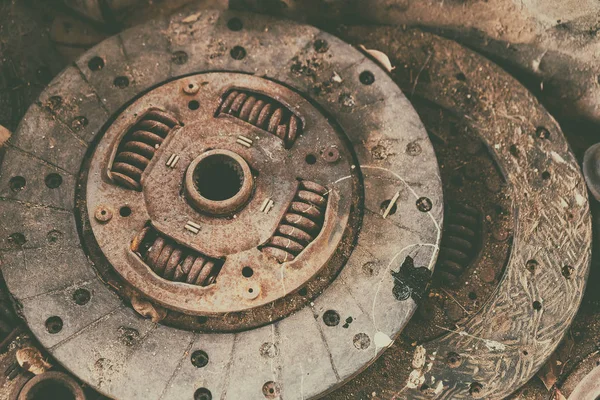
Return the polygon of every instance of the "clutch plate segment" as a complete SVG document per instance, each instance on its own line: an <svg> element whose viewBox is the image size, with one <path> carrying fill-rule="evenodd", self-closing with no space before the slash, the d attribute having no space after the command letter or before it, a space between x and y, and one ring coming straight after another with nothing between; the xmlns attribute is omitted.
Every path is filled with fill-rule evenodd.
<svg viewBox="0 0 600 400"><path fill-rule="evenodd" d="M128 30L96 46L58 76L33 105L10 140L0 172L2 274L36 339L68 370L105 395L118 399L313 398L335 389L369 365L392 343L414 312L436 260L440 239L443 204L438 165L426 132L410 103L383 70L353 47L315 28L250 14L192 9ZM160 325L140 317L122 297L131 291L169 312ZM197 321L188 329L175 329L177 318Z"/></svg>
<svg viewBox="0 0 600 400"><path fill-rule="evenodd" d="M399 340L377 363L331 397L342 398L366 385L365 393L374 393L382 398L453 398L502 399L529 380L556 348L573 319L581 301L588 273L591 247L591 223L585 184L575 159L556 121L545 111L528 91L494 64L455 43L421 31L395 28L350 27L341 36L352 43L363 43L366 47L384 52L396 67L392 73L393 78L410 97L419 97L463 118L472 131L477 132L497 160L506 179L516 221L511 253L499 284L484 306L467 320L434 340L405 345Z"/></svg>

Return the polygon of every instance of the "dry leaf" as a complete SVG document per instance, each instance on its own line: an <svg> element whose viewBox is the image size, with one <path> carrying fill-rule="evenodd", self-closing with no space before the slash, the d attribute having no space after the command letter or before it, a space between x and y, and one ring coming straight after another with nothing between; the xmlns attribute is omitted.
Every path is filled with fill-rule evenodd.
<svg viewBox="0 0 600 400"><path fill-rule="evenodd" d="M0 147L2 147L6 141L10 138L11 134L9 130L3 126L1 124L0 127Z"/></svg>
<svg viewBox="0 0 600 400"><path fill-rule="evenodd" d="M131 296L131 302L132 306L138 313L146 318L150 318L155 323L159 322L165 318L167 314L167 310L144 299L142 299L137 296Z"/></svg>
<svg viewBox="0 0 600 400"><path fill-rule="evenodd" d="M44 358L41 353L37 348L33 347L26 347L19 349L16 353L16 358L19 365L25 370L37 375L44 373L52 367Z"/></svg>
<svg viewBox="0 0 600 400"><path fill-rule="evenodd" d="M192 23L198 21L202 13L201 12L197 12L199 13L192 14L182 20L183 23Z"/></svg>
<svg viewBox="0 0 600 400"><path fill-rule="evenodd" d="M380 51L372 49L366 49L363 45L359 45L359 48L364 51L370 55L385 69L389 72L392 72L395 68L396 67L392 66L391 62L388 56L384 53Z"/></svg>
<svg viewBox="0 0 600 400"><path fill-rule="evenodd" d="M542 367L538 372L537 375L542 381L547 390L550 390L554 386L557 381L560 374L556 363L557 357L556 353L553 353L550 358Z"/></svg>

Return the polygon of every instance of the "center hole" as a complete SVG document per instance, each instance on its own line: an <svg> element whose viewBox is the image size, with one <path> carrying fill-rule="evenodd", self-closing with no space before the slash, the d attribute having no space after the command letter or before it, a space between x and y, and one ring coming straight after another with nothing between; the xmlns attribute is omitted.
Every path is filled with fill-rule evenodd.
<svg viewBox="0 0 600 400"><path fill-rule="evenodd" d="M243 184L244 177L241 165L235 159L223 154L214 154L203 159L195 168L193 177L196 189L201 196L213 201L222 201L227 200L235 196L240 190Z"/></svg>
<svg viewBox="0 0 600 400"><path fill-rule="evenodd" d="M47 380L48 381L43 381L32 387L27 397L28 399L35 400L50 400L54 399L75 400L75 396L71 389L64 384L59 381Z"/></svg>

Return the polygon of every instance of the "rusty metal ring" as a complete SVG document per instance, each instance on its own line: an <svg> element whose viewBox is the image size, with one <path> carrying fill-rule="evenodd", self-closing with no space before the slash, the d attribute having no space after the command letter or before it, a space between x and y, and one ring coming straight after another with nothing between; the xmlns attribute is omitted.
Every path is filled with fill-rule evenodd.
<svg viewBox="0 0 600 400"><path fill-rule="evenodd" d="M247 202L252 194L253 186L253 178L252 173L248 164L241 156L229 150L221 150L217 149L208 151L198 156L189 166L185 178L185 190L188 197L199 210L210 214L219 215L228 215L233 213ZM240 175L240 185L236 193L232 196L226 199L220 200L216 200L208 198L199 191L201 190L197 185L197 180L202 172L200 169L204 163L216 158L217 156L225 164L230 164L238 170Z"/></svg>
<svg viewBox="0 0 600 400"><path fill-rule="evenodd" d="M23 387L15 398L15 400L29 400L34 399L41 393L46 393L43 395L47 395L50 386L57 387L64 391L68 391L74 400L87 400L84 392L80 385L71 377L64 373L56 371L49 371L31 378Z"/></svg>

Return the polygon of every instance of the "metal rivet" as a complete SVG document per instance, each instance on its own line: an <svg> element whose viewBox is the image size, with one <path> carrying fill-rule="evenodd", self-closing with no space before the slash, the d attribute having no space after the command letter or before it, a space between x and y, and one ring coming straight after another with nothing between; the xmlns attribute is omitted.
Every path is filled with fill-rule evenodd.
<svg viewBox="0 0 600 400"><path fill-rule="evenodd" d="M183 92L189 95L193 95L199 92L200 86L195 82L186 82L188 83L184 83L182 87Z"/></svg>
<svg viewBox="0 0 600 400"><path fill-rule="evenodd" d="M430 199L426 197L422 197L418 199L416 204L419 211L423 212L427 212L431 210L432 208L432 203Z"/></svg>
<svg viewBox="0 0 600 400"><path fill-rule="evenodd" d="M331 327L336 326L338 325L340 321L340 317L338 313L336 311L332 310L327 310L323 315L323 320L326 325Z"/></svg>
<svg viewBox="0 0 600 400"><path fill-rule="evenodd" d="M253 300L257 298L260 294L261 290L259 286L255 285L249 285L244 291L243 293L243 297L249 300Z"/></svg>
<svg viewBox="0 0 600 400"><path fill-rule="evenodd" d="M327 147L323 153L322 156L325 161L329 163L333 163L339 160L340 156L340 154L339 150L336 145L332 145L328 147Z"/></svg>
<svg viewBox="0 0 600 400"><path fill-rule="evenodd" d="M96 208L96 210L94 216L97 221L103 223L105 223L111 220L113 216L113 213L111 209L106 206L102 205L101 205Z"/></svg>

